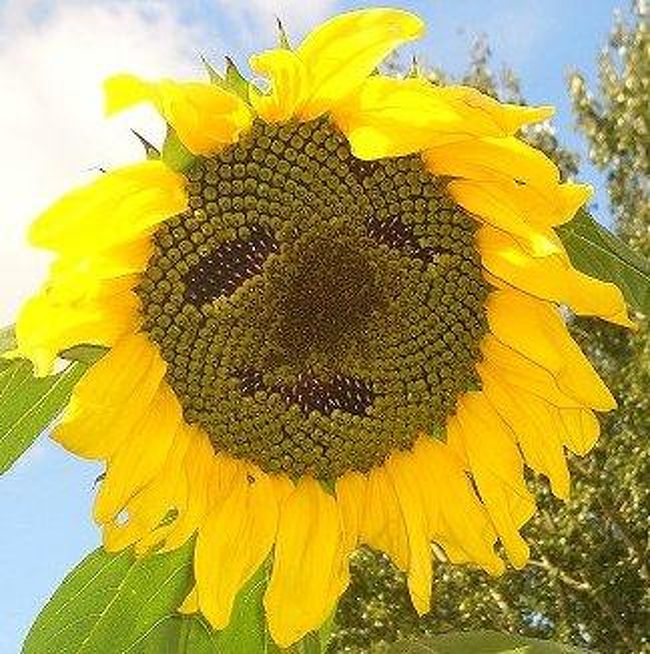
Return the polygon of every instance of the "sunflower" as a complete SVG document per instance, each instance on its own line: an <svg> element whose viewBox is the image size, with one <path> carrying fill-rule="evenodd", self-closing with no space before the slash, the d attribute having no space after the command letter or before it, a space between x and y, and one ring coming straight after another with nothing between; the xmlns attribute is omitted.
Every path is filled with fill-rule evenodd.
<svg viewBox="0 0 650 654"><path fill-rule="evenodd" d="M285 45L250 58L251 69L270 81L266 93L251 85L244 94L221 82L147 81L125 74L106 82L108 113L150 101L192 157L180 171L157 158L112 171L61 198L33 224L31 242L56 253L46 285L23 308L17 324L18 351L46 375L61 352L82 342L106 346L107 352L78 383L53 437L74 454L107 463L93 512L109 551L134 546L137 553L171 550L195 536L195 586L180 610L201 612L217 630L227 626L237 592L265 561L272 565L264 602L269 628L279 646L291 645L326 619L349 582L348 557L362 543L385 552L406 575L412 600L419 613L430 609L433 542L450 562L473 564L494 575L503 571L502 551L516 568L525 565L529 550L519 531L536 510L524 480L524 464L548 479L555 496L566 498L570 489L565 450L584 455L599 435L594 412L613 409L614 399L569 335L559 306L628 326L626 308L617 286L590 278L573 268L553 227L569 220L591 194L587 186L561 182L555 164L515 136L521 126L548 118L553 109L506 105L465 86L438 87L419 77L393 79L375 71L391 50L423 33L423 23L413 14L393 9L367 9L339 15L319 26L294 50Z"/></svg>

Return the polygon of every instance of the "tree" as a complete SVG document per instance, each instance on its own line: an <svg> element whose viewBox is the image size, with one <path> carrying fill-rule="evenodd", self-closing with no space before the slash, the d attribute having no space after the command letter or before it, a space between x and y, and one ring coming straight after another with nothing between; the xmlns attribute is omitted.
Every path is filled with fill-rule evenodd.
<svg viewBox="0 0 650 654"><path fill-rule="evenodd" d="M646 441L650 432L650 336L646 318L638 316L639 329L633 333L593 320L574 318L571 329L620 403L618 409L602 418L602 438L587 458L572 458L573 492L566 505L554 499L544 481L530 477L538 496L539 512L524 530L532 546L531 563L522 571L512 571L495 580L476 570L438 563L435 583L433 611L419 620L411 606L402 575L385 556L364 549L355 556L352 568L353 584L340 602L332 651L383 651L382 644L410 635L460 629L493 628L590 647L598 651L627 654L646 651L650 634L650 613L648 553L650 454ZM631 22L617 16L609 41L599 60L599 86L592 92L582 74L574 72L568 81L578 127L589 143L591 160L606 176L615 230L629 245L647 256L650 252L650 113L647 108L650 95L650 41L647 4L640 0L633 6ZM474 48L471 66L461 82L473 84L486 92L509 101L523 101L516 76L506 68L498 77L490 71L491 55L484 41ZM554 158L566 178L577 175L577 157L561 147L548 123L525 131L524 137ZM435 83L447 79L440 70L429 74Z"/></svg>

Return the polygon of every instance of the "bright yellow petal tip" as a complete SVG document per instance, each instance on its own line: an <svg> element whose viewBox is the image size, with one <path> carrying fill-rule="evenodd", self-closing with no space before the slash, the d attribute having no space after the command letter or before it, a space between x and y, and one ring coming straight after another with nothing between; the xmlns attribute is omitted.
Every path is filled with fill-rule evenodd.
<svg viewBox="0 0 650 654"><path fill-rule="evenodd" d="M198 82L177 82L169 80L162 80L158 82L148 82L131 75L122 74L108 78L105 83L105 105L107 114L111 115L142 102L151 102L161 115L176 132L179 138L188 149L196 154L211 154L220 150L226 145L236 142L241 134L250 127L252 120L252 113L248 105L235 94L213 84Z"/></svg>

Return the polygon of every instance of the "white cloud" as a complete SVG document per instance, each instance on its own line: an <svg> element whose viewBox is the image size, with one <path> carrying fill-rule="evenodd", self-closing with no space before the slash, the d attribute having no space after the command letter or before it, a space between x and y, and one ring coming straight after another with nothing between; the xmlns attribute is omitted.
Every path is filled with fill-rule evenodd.
<svg viewBox="0 0 650 654"><path fill-rule="evenodd" d="M142 108L117 119L105 120L102 110L101 82L113 72L130 71L149 77L197 75L196 32L179 21L172 3L90 2L71 0L61 3L40 3L33 0L10 0L0 11L0 86L4 98L0 106L0 122L3 126L0 161L0 324L11 322L20 303L38 286L46 270L47 256L25 245L24 232L34 216L61 193L92 176L100 166L110 166L141 158L142 152L127 127L136 127L151 138L161 137L162 126L152 109Z"/></svg>
<svg viewBox="0 0 650 654"><path fill-rule="evenodd" d="M127 128L134 127L153 140L162 138L162 124L151 108L144 107L108 121L103 117L101 83L111 72L128 71L147 77L195 77L202 74L198 53L206 53L218 67L224 53L223 42L242 64L250 53L273 45L276 37L275 16L280 17L295 42L320 21L335 11L336 0L191 0L181 3L170 0L64 0L54 3L44 0L0 0L0 86L4 100L0 104L0 122L3 126L0 161L0 325L12 322L21 303L39 286L47 270L48 254L29 247L24 239L28 225L38 213L65 191L92 178L98 169L141 158L141 148Z"/></svg>

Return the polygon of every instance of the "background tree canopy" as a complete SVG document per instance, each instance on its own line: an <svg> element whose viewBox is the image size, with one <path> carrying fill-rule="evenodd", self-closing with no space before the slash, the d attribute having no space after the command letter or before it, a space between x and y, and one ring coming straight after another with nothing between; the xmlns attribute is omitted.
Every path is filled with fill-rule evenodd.
<svg viewBox="0 0 650 654"><path fill-rule="evenodd" d="M362 549L353 562L353 583L339 605L331 652L382 652L386 643L424 633L490 628L540 638L554 639L612 654L650 651L649 543L650 473L650 339L647 316L637 316L639 329L634 333L594 320L575 318L571 329L617 399L620 407L602 418L602 435L595 449L583 459L572 457L573 493L566 505L553 498L544 480L530 478L538 493L539 512L523 531L532 545L531 561L523 571L512 571L495 580L476 570L439 563L434 584L434 604L431 613L419 619L411 606L403 577L385 556ZM633 7L631 20L617 19L599 61L599 82L593 90L578 70L570 75L568 83L578 129L588 141L590 159L606 177L615 232L642 255L650 256L650 15L646 2L638 0ZM468 72L458 81L474 85L505 101L524 102L515 73L507 68L498 75L492 73L489 47L481 41L475 47ZM567 179L578 174L578 157L561 147L548 124L527 129L524 136L554 159ZM443 71L428 71L433 82L450 81ZM408 67L392 61L392 73Z"/></svg>

